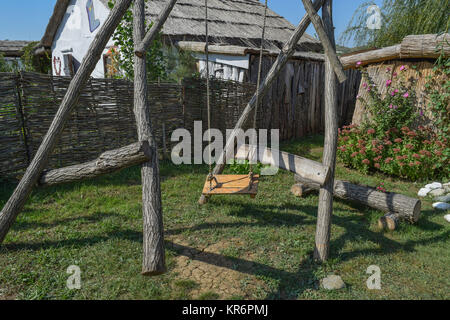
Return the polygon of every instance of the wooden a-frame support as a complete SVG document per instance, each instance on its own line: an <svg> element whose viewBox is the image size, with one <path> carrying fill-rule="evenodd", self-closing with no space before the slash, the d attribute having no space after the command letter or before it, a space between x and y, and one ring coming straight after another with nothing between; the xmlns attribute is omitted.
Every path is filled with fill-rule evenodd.
<svg viewBox="0 0 450 320"><path fill-rule="evenodd" d="M147 153L152 159L143 165L142 172L144 236L143 261L143 268L142 273L146 275L159 274L165 270L162 222L162 215L160 187L157 153L151 128L149 116L149 108L146 93L146 82L145 59L140 52L145 52L165 22L177 0L171 0L162 11L148 34L144 36L144 5L143 0L135 0L134 37L136 41L135 75L137 80L135 84L135 104L134 108L138 130L139 141L147 143L150 149ZM75 76L71 81L59 108L39 148L18 185L0 213L0 244L2 243L11 227L24 206L26 201L34 186L38 181L45 167L66 122L78 101L81 91L86 84L107 43L133 0L117 0L113 9L95 37Z"/></svg>
<svg viewBox="0 0 450 320"><path fill-rule="evenodd" d="M235 147L237 134L243 126L250 113L255 107L257 100L261 101L269 89L274 80L278 77L281 71L293 54L297 44L312 21L318 33L326 54L325 105L325 140L323 165L329 168L330 173L327 180L322 186L320 193L316 237L316 245L314 257L318 260L325 261L328 257L333 195L334 174L335 168L338 131L337 118L337 90L336 75L341 83L347 79L340 61L336 53L334 35L334 29L332 21L332 0L316 0L313 5L310 0L302 0L307 12L288 41L284 46L275 62L257 91L247 105L228 138L223 152L213 171L212 175L218 175L222 173L226 164L227 155L232 154ZM203 194L198 201L200 205L207 203L208 198ZM317 12L322 7L323 21L318 17Z"/></svg>

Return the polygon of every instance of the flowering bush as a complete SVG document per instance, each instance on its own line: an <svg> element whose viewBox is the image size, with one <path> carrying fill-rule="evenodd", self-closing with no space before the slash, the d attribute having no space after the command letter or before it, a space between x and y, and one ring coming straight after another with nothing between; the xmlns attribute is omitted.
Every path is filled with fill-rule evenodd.
<svg viewBox="0 0 450 320"><path fill-rule="evenodd" d="M396 88L390 79L385 84L388 89L385 97L381 96L368 75L362 71L367 81L362 85L369 93L369 99L366 103L370 116L359 126L354 125L346 126L339 130L338 158L345 164L366 173L372 170L377 170L389 174L415 180L420 180L447 177L450 175L450 153L449 142L447 138L437 134L431 127L420 126L416 129L412 129L412 125L418 123L423 114L422 110L417 111L415 107L416 100L415 92L412 88L413 84L407 85L402 79L398 79ZM406 70L406 66L401 66L400 72ZM393 77L400 77L394 73Z"/></svg>

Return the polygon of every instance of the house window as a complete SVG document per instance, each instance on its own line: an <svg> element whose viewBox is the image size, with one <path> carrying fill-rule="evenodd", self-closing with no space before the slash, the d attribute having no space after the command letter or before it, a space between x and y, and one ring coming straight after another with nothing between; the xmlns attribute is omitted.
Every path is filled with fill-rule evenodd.
<svg viewBox="0 0 450 320"><path fill-rule="evenodd" d="M63 55L64 67L64 74L67 76L73 77L75 74L74 60L72 54L65 54Z"/></svg>

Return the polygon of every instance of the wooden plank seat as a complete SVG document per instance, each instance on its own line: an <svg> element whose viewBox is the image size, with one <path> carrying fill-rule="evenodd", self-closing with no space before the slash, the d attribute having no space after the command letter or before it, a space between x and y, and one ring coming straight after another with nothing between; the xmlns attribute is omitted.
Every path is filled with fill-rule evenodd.
<svg viewBox="0 0 450 320"><path fill-rule="evenodd" d="M209 178L206 179L202 194L206 196L219 195L249 195L253 198L257 196L259 180L259 175L254 175L252 180L250 175L216 175L212 181L210 182Z"/></svg>

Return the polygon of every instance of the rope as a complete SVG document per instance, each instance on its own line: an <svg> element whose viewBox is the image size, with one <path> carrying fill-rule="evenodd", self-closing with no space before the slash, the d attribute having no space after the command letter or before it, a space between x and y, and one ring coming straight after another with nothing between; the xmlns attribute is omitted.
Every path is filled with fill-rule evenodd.
<svg viewBox="0 0 450 320"><path fill-rule="evenodd" d="M254 114L253 125L253 127L256 131L257 127L257 117L260 101L259 102L260 91L260 87L262 68L263 50L263 46L265 39L266 22L267 18L268 0L265 0L264 20L263 21L262 33L260 51L257 82L257 89L256 102ZM253 173L253 167L251 159L249 159L250 161L250 174L252 177ZM256 145L256 152L258 152L258 148Z"/></svg>
<svg viewBox="0 0 450 320"><path fill-rule="evenodd" d="M208 161L209 165L209 173L208 178L210 185L210 190L212 190L212 186L213 178L212 172L213 168L212 169L211 152L211 138L212 140L211 131L211 119L210 96L210 85L209 56L209 43L208 20L208 0L205 0L205 33L206 39L205 43L206 65L206 74L207 104L208 127L209 139L209 144L208 149L209 157Z"/></svg>

